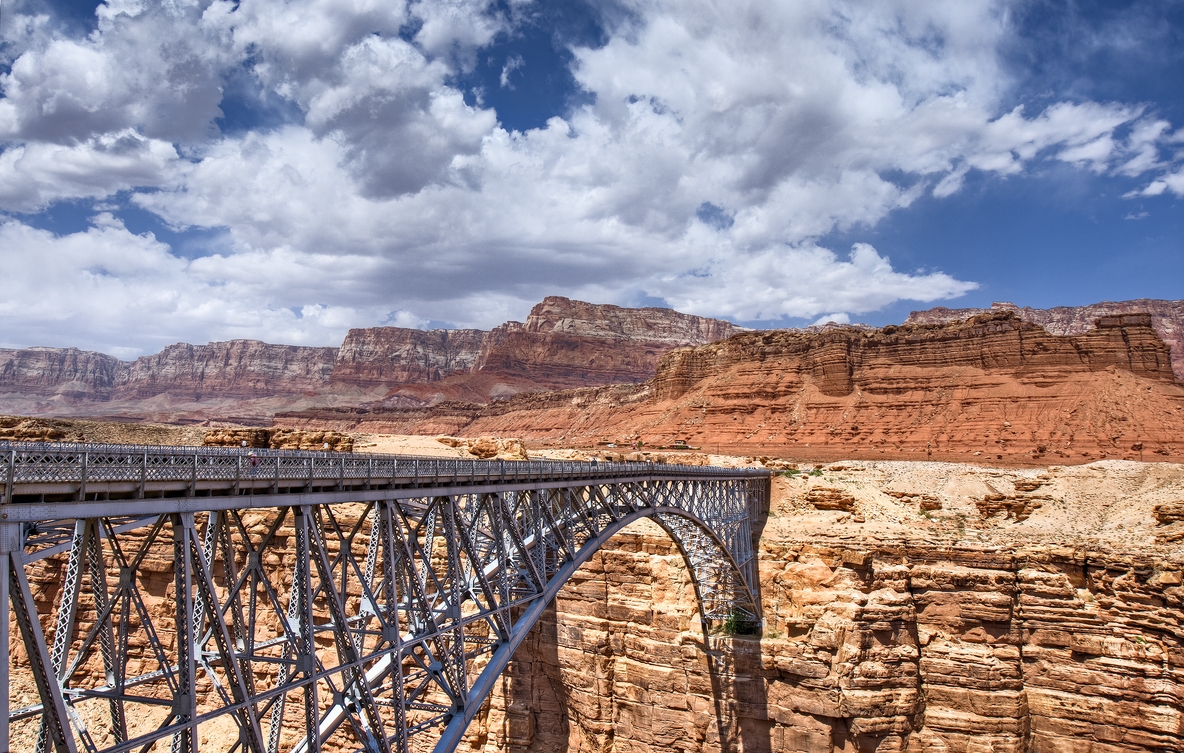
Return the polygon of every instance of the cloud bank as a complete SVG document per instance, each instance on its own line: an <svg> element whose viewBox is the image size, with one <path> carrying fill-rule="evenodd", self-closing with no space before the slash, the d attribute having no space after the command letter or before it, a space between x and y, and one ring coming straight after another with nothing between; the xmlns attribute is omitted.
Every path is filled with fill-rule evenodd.
<svg viewBox="0 0 1184 753"><path fill-rule="evenodd" d="M113 0L98 7L93 31L85 33L29 3L5 10L4 48L9 64L0 101L0 258L12 282L0 307L4 345L80 345L131 356L171 342L251 337L289 343L336 344L349 326L440 321L487 327L516 316L547 293L618 303L658 298L683 311L747 321L787 316L839 320L904 300L927 302L960 296L976 285L937 270L901 270L869 244L834 250L816 245L828 233L873 226L924 195L952 196L971 170L1006 178L1048 161L1144 180L1140 194L1184 193L1181 132L1138 105L1089 101L1011 102L1000 51L1009 34L1007 4L985 0L875 3L628 0L603 13L605 44L572 47L572 75L585 96L538 128L519 133L502 128L497 111L456 84L496 39L511 39L532 16L529 0L500 5L476 0L317 0L296 4L272 0L148 2ZM212 231L217 240L194 259L156 236L129 232L120 212L148 212L175 234ZM57 233L38 228L39 215L65 202L91 218L87 229ZM502 59L496 62L508 87L516 67Z"/></svg>

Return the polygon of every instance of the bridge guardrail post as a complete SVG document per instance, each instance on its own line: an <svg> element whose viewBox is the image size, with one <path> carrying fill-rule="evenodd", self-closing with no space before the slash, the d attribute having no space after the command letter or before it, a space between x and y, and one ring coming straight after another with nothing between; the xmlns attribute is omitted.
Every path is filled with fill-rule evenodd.
<svg viewBox="0 0 1184 753"><path fill-rule="evenodd" d="M188 497L192 497L196 495L196 487L198 468L198 453L194 452L192 456L192 465Z"/></svg>
<svg viewBox="0 0 1184 753"><path fill-rule="evenodd" d="M11 504L15 480L16 450L12 448L8 454L7 462L5 492L3 504Z"/></svg>
<svg viewBox="0 0 1184 753"><path fill-rule="evenodd" d="M82 459L80 481L78 496L78 501L85 501L89 460L89 452L83 452Z"/></svg>

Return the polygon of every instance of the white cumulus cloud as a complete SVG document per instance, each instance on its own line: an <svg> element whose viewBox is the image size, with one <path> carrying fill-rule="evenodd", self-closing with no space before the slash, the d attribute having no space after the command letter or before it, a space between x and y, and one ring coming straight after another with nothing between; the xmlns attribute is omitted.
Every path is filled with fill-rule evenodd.
<svg viewBox="0 0 1184 753"><path fill-rule="evenodd" d="M492 108L466 100L458 82L493 42L513 37L531 3L517 0L508 12L487 0L256 0L100 4L93 33L77 34L19 6L5 17L12 67L0 81L0 212L36 213L60 201L94 199L102 211L83 232L54 234L12 215L3 223L0 259L19 281L1 314L8 344L68 344L149 350L164 342L248 337L333 345L350 326L447 321L463 326L493 326L550 293L623 303L645 294L692 313L747 319L852 317L903 300L928 302L958 297L976 286L941 270L902 270L869 244L828 250L818 240L832 231L869 228L928 193L940 198L958 192L972 170L1000 177L1021 174L1044 159L1146 182L1137 194L1184 193L1172 125L1134 104L1088 102L1016 103L998 52L1010 33L1007 3L990 0L889 0L873 4L827 0L626 0L605 20L605 44L571 49L580 104L525 132L507 131ZM154 237L130 233L117 217L125 200L180 232L213 231L204 256L191 259ZM221 117L244 102L280 113L221 131ZM506 86L520 64L502 56Z"/></svg>

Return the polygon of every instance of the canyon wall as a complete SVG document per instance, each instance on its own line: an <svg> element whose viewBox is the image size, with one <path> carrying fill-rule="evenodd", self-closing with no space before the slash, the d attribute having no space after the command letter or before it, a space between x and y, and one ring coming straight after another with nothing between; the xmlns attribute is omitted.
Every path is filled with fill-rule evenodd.
<svg viewBox="0 0 1184 753"><path fill-rule="evenodd" d="M993 303L991 309L968 308L964 309L951 309L944 307L936 307L928 310L911 312L905 324L930 324L964 320L991 311L1015 311L1022 320L1037 324L1053 334L1062 335L1082 334L1092 328L1096 319L1100 317L1139 312L1150 314L1153 326L1167 345L1171 348L1173 369L1178 378L1184 381L1184 301L1139 299L1119 302L1106 302L1084 306L1043 309L1021 307L1005 302Z"/></svg>
<svg viewBox="0 0 1184 753"><path fill-rule="evenodd" d="M539 388L554 389L610 384L643 382L653 376L662 355L675 348L699 345L724 339L742 330L728 322L689 315L668 309L652 308L625 308L609 305L595 305L559 297L548 297L533 308L525 323L509 322L491 331L487 337L474 370L527 378Z"/></svg>
<svg viewBox="0 0 1184 753"><path fill-rule="evenodd" d="M450 375L470 372L479 359L486 332L479 330L417 330L393 327L350 329L340 348L332 368L331 383L369 387L377 385L391 386L408 383L434 382Z"/></svg>
<svg viewBox="0 0 1184 753"><path fill-rule="evenodd" d="M321 387L330 376L337 354L337 348L278 345L251 340L235 340L196 346L182 343L168 346L158 354L142 357L129 365L114 398L143 399L167 393L200 399L204 396L259 397L312 390Z"/></svg>
<svg viewBox="0 0 1184 753"><path fill-rule="evenodd" d="M982 459L1007 463L1086 462L1106 456L1148 460L1184 458L1184 386L1173 376L1168 349L1143 314L1101 317L1098 327L1076 336L1056 336L1006 310L947 324L890 326L879 330L836 328L814 334L796 331L746 332L709 345L672 351L663 358L654 379L646 384L517 396L485 406L448 403L413 410L347 409L279 413L276 424L300 428L316 427L377 432L517 436L543 444L591 445L604 442L670 445L681 439L705 450L822 459L844 457L967 460Z"/></svg>
<svg viewBox="0 0 1184 753"><path fill-rule="evenodd" d="M992 547L859 543L837 541L764 541L760 551L761 582L768 626L763 638L715 636L710 640L715 662L708 663L692 590L681 556L661 531L637 526L582 568L517 655L484 715L469 728L468 750L668 753L799 751L803 753L1081 753L1127 753L1178 750L1184 745L1184 627L1181 623L1181 562L1061 548L1007 551Z"/></svg>
<svg viewBox="0 0 1184 753"><path fill-rule="evenodd" d="M418 406L456 399L482 402L526 391L644 381L654 375L660 357L673 348L707 343L740 330L729 323L656 308L630 309L550 297L534 307L525 323L509 322L492 330L421 330L381 327L350 330L340 348L287 346L244 340L195 345L179 343L129 363L105 355L70 349L38 348L0 351L0 411L42 416L97 415L149 418L163 421L224 420L265 421L279 409L385 401L386 405Z"/></svg>
<svg viewBox="0 0 1184 753"><path fill-rule="evenodd" d="M100 353L72 348L55 348L35 347L26 349L0 349L0 395L9 394L44 397L59 396L69 400L106 400L126 374L127 364L112 356Z"/></svg>
<svg viewBox="0 0 1184 753"><path fill-rule="evenodd" d="M758 561L766 629L761 637L715 635L705 647L690 577L674 544L653 524L632 525L583 567L560 593L555 607L529 637L466 741L469 750L686 753L797 751L804 753L1137 753L1184 748L1184 465L1105 461L1087 466L1005 470L959 464L845 461L774 479L773 502L761 532ZM995 502L1009 499L1021 514Z"/></svg>

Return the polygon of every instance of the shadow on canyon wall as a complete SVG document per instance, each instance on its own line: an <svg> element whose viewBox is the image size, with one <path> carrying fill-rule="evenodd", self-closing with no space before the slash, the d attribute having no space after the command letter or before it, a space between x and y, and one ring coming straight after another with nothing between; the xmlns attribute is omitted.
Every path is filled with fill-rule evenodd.
<svg viewBox="0 0 1184 753"><path fill-rule="evenodd" d="M770 753L776 748L761 665L761 636L704 635L688 568L673 542L661 547L668 540L654 524L648 537L642 523L621 532L578 572L544 613L503 674L496 692L466 737L472 750L494 751L608 753L617 750L695 750L728 753ZM759 539L768 513L765 509L753 533L754 546Z"/></svg>

